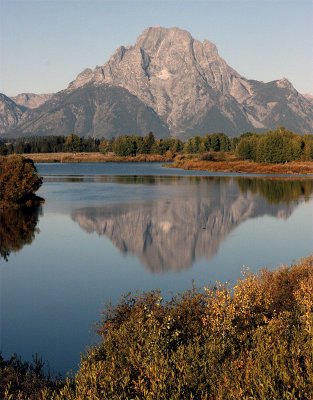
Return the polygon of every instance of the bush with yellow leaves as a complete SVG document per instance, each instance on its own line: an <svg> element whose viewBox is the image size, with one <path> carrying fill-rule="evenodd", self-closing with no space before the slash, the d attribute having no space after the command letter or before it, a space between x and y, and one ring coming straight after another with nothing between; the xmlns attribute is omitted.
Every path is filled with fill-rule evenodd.
<svg viewBox="0 0 313 400"><path fill-rule="evenodd" d="M99 345L93 347L82 358L80 368L74 380L65 382L63 388L57 391L46 388L38 399L72 400L131 399L159 400L194 399L204 400L215 399L313 399L313 257L311 256L289 267L280 267L273 271L264 270L255 275L244 269L243 276L233 288L217 283L215 287L202 290L193 289L164 302L157 291L134 296L128 295L123 298L119 305L107 307L97 328L102 339Z"/></svg>

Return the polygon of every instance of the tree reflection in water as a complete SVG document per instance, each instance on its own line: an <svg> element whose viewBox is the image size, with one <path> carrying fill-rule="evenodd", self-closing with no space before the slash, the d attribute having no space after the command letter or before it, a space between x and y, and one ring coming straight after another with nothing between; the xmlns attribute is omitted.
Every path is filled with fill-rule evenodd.
<svg viewBox="0 0 313 400"><path fill-rule="evenodd" d="M41 206L39 207L34 207L14 209L8 209L0 210L0 257L7 261L11 252L16 252L22 249L24 245L32 243L35 238L35 234L40 232L37 227L38 219L42 212Z"/></svg>
<svg viewBox="0 0 313 400"><path fill-rule="evenodd" d="M235 179L242 193L250 192L253 194L259 194L267 200L269 204L275 204L284 203L289 204L298 201L303 195L304 200L308 200L313 190L313 180L309 179L297 179L287 178L283 179L271 178L255 178L237 177Z"/></svg>

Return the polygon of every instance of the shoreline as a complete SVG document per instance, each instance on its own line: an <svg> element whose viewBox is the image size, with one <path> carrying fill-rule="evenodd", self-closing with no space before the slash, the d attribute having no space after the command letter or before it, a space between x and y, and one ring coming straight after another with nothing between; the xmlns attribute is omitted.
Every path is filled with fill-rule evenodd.
<svg viewBox="0 0 313 400"><path fill-rule="evenodd" d="M221 160L211 161L201 160L194 158L181 158L181 155L175 158L168 157L163 155L155 154L142 154L135 156L118 156L111 154L106 155L98 153L35 153L23 154L23 157L31 159L35 163L91 163L122 162L163 162L165 167L182 169L184 170L235 173L262 174L306 175L313 174L313 161L294 161L282 164L258 163L247 160L231 160L219 161Z"/></svg>
<svg viewBox="0 0 313 400"><path fill-rule="evenodd" d="M163 165L169 168L176 168L195 171L204 171L230 173L257 174L268 174L299 175L308 175L313 174L313 162L309 161L295 161L284 164L257 163L246 160L236 161L206 161L191 159L184 159L182 160L173 160L173 163Z"/></svg>
<svg viewBox="0 0 313 400"><path fill-rule="evenodd" d="M23 157L28 158L32 160L36 163L94 163L101 162L99 163L114 162L169 162L173 160L168 157L157 154L142 154L135 156L118 156L111 154L104 155L98 152L82 152L80 153L33 153L23 154Z"/></svg>

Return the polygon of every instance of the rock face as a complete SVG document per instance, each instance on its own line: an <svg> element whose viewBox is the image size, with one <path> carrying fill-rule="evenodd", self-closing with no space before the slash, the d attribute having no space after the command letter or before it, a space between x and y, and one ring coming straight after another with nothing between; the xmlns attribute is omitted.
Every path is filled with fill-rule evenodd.
<svg viewBox="0 0 313 400"><path fill-rule="evenodd" d="M33 109L38 107L44 103L52 97L53 95L52 93L46 94L23 93L22 93L14 97L11 97L11 101L12 100L17 104L24 107Z"/></svg>
<svg viewBox="0 0 313 400"><path fill-rule="evenodd" d="M18 105L8 97L0 93L0 134L3 134L9 130L15 127L21 118L26 109L23 107Z"/></svg>
<svg viewBox="0 0 313 400"><path fill-rule="evenodd" d="M265 83L246 79L228 65L219 55L215 45L206 40L202 43L196 40L186 31L176 28L151 27L146 29L138 38L134 46L120 47L106 64L93 70L86 69L69 85L69 89L80 87L90 82L96 85L107 83L124 87L153 109L168 125L172 136L187 137L197 134L201 135L211 132L221 131L233 135L249 130L261 130L272 129L279 125L283 125L300 133L313 132L313 104L296 91L287 79Z"/></svg>
<svg viewBox="0 0 313 400"><path fill-rule="evenodd" d="M303 96L309 101L313 104L313 95L309 94L304 94Z"/></svg>
<svg viewBox="0 0 313 400"><path fill-rule="evenodd" d="M299 133L313 133L313 104L312 100L298 93L286 78L267 83L246 79L233 69L219 56L216 46L207 40L203 42L194 39L187 31L176 28L149 27L139 36L134 46L120 47L104 65L82 71L67 89L57 94L37 109L35 113L29 112L24 116L21 124L13 132L18 135L29 133L36 134L70 134L73 130L78 134L84 136L90 135L97 136L100 131L102 136L108 137L132 132L138 134L152 130L158 137L169 134L184 139L196 135L201 135L220 131L232 136L248 131L265 131L282 125L289 129ZM111 97L100 102L96 99L90 99L91 87L96 91L102 91ZM124 124L127 119L125 113L131 113L128 119L136 122L129 127ZM101 105L114 102L114 107ZM124 105L132 99L134 105ZM75 104L69 105L75 96ZM125 96L125 102L120 103Z"/></svg>
<svg viewBox="0 0 313 400"><path fill-rule="evenodd" d="M248 219L267 214L282 218L290 217L297 203L270 205L265 198L258 195L254 195L249 191L243 193L234 181L219 179L211 183L204 180L194 185L186 185L183 196L149 202L108 205L104 207L79 209L71 213L72 219L78 223L80 227L89 233L95 232L99 235L105 235L124 254L136 254L145 268L155 273L162 273L166 271L178 271L190 267L195 260L205 257L210 258L216 254L221 244L234 229Z"/></svg>

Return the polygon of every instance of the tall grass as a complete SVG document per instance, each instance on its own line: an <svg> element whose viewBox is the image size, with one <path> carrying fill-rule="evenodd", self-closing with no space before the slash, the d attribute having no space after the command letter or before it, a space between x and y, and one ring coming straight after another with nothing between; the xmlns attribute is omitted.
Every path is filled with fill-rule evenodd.
<svg viewBox="0 0 313 400"><path fill-rule="evenodd" d="M275 174L313 174L313 161L295 161L287 163L279 164L259 163L247 160L239 160L234 157L227 156L224 160L210 153L207 156L200 158L196 156L186 157L179 156L175 158L173 163L165 166L175 168L179 168L187 170L205 170L215 172L254 173Z"/></svg>
<svg viewBox="0 0 313 400"><path fill-rule="evenodd" d="M112 153L104 155L98 152L94 152L90 153L36 153L26 155L36 163L59 163L57 162L65 163L100 162L162 162L171 161L172 155L146 154L140 154L136 156L117 156Z"/></svg>

